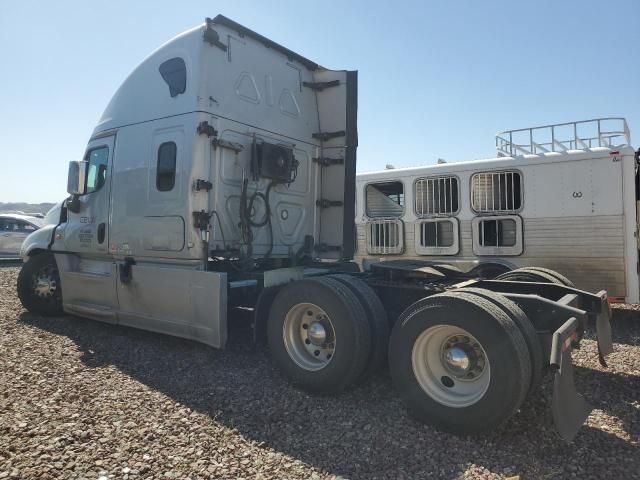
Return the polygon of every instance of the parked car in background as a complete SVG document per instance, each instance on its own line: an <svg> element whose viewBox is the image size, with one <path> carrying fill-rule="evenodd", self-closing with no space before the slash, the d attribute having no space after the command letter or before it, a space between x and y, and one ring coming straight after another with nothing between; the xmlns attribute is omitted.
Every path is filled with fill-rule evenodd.
<svg viewBox="0 0 640 480"><path fill-rule="evenodd" d="M31 233L39 229L43 224L43 219L35 216L10 213L0 214L0 257L18 257L19 255L21 246L25 238Z"/></svg>

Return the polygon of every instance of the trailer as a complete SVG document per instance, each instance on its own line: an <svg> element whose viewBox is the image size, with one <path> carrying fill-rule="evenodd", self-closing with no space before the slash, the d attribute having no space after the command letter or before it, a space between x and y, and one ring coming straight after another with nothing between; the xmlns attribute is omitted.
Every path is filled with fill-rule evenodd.
<svg viewBox="0 0 640 480"><path fill-rule="evenodd" d="M498 274L514 268L533 266L552 269L573 280L579 288L592 291L605 288L614 302L640 303L638 255L638 161L640 153L632 148L629 128L624 118L598 118L587 120L504 131L496 135L497 158L455 162L361 173L357 175L357 242L356 261L366 267L371 262L402 259L429 262L446 262L464 271L483 266L486 274Z"/></svg>
<svg viewBox="0 0 640 480"><path fill-rule="evenodd" d="M354 262L357 122L357 72L327 69L225 17L219 15L167 42L141 63L116 92L90 138L83 160L69 162L68 198L48 212L44 226L25 240L21 253L24 263L16 285L23 306L40 315L70 314L186 338L224 349L234 306L254 309L253 340L267 342L275 365L292 383L312 393L335 394L366 378L387 363L396 389L414 414L441 429L463 434L492 430L515 413L527 395L535 395L544 372L554 371L553 414L560 435L570 441L592 409L574 389L571 356L587 327L596 325L601 362L612 349L608 295L604 290L595 294L575 288L567 279L552 271L514 269L508 279L492 279L487 270L463 270L451 264L402 260L372 263L365 272Z"/></svg>

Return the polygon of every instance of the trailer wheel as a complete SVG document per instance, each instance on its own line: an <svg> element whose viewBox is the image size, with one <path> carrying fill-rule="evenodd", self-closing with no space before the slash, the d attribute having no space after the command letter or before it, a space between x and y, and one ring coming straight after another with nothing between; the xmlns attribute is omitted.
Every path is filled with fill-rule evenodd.
<svg viewBox="0 0 640 480"><path fill-rule="evenodd" d="M337 274L329 276L347 286L358 299L365 312L371 334L371 349L370 356L361 378L365 379L383 367L387 360L388 344L390 331L389 324L384 306L379 298L372 288L360 279L346 274Z"/></svg>
<svg viewBox="0 0 640 480"><path fill-rule="evenodd" d="M19 273L17 283L17 290L18 296L22 304L29 312L45 316L55 316L63 314L61 284L58 268L53 255L44 253L32 256L23 265Z"/></svg>
<svg viewBox="0 0 640 480"><path fill-rule="evenodd" d="M528 391L529 395L539 387L541 381L544 364L542 348L535 329L532 323L522 309L515 303L503 295L499 293L484 289L478 288L462 288L448 293L454 294L457 292L467 292L490 301L504 311L519 328L527 345L530 356L531 366L531 382Z"/></svg>
<svg viewBox="0 0 640 480"><path fill-rule="evenodd" d="M510 267L504 264L493 262L485 262L479 264L471 269L468 273L475 277L481 277L485 279L493 279L500 275L505 273L511 271Z"/></svg>
<svg viewBox="0 0 640 480"><path fill-rule="evenodd" d="M371 335L365 312L354 293L347 287L335 279L323 277L293 282L281 289L275 298L269 316L267 328L268 341L274 363L293 384L308 391L318 393L336 393L354 383L361 375L369 358Z"/></svg>
<svg viewBox="0 0 640 480"><path fill-rule="evenodd" d="M530 272L543 273L550 276L554 278L561 284L568 287L575 288L575 284L565 276L551 269L540 267L525 267L519 270Z"/></svg>
<svg viewBox="0 0 640 480"><path fill-rule="evenodd" d="M532 282L538 282L553 283L570 287L574 287L573 283L565 277L551 270L538 268L539 267L525 267L507 272L496 277L496 280L498 280Z"/></svg>
<svg viewBox="0 0 640 480"><path fill-rule="evenodd" d="M443 430L461 434L473 434L496 427L514 414L523 401L531 381L531 363L526 343L518 327L504 311L489 301L468 293L447 294L443 293L422 299L403 312L393 328L389 348L389 364L394 385L412 413L419 418Z"/></svg>

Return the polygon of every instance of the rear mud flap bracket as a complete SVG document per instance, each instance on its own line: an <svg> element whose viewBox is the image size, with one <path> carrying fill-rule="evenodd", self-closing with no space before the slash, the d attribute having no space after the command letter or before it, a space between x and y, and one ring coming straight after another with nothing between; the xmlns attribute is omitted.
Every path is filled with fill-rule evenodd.
<svg viewBox="0 0 640 480"><path fill-rule="evenodd" d="M567 442L571 442L587 418L593 408L575 389L571 353L573 342L577 340L579 323L576 318L572 317L553 333L553 337L550 363L552 367L556 369L554 380L552 407L554 422L559 435Z"/></svg>
<svg viewBox="0 0 640 480"><path fill-rule="evenodd" d="M607 367L605 357L609 354L613 352L613 348L611 326L611 309L609 303L608 304L607 292L603 290L597 294L601 300L601 305L600 312L597 316L596 321L596 328L599 359L601 365Z"/></svg>

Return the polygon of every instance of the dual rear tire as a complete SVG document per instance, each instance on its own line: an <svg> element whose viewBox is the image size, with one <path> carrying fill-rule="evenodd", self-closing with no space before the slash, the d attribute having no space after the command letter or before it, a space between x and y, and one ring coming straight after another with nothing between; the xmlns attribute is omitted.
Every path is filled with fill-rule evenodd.
<svg viewBox="0 0 640 480"><path fill-rule="evenodd" d="M474 434L494 428L512 416L521 405L532 385L532 357L521 329L501 305L476 292L454 291L431 296L417 302L401 314L392 331L389 349L389 366L394 386L414 416L443 430L459 434Z"/></svg>
<svg viewBox="0 0 640 480"><path fill-rule="evenodd" d="M386 359L389 330L384 309L379 299L370 287L357 278L344 274L339 274L294 282L282 288L274 298L267 323L267 336L270 350L275 364L293 384L305 390L316 393L336 393L367 377L382 366Z"/></svg>
<svg viewBox="0 0 640 480"><path fill-rule="evenodd" d="M334 275L295 282L284 287L275 298L268 322L268 341L276 364L293 383L306 390L319 393L334 393L346 388L382 366L388 345L389 370L396 390L414 416L442 430L460 434L475 434L496 428L516 413L528 395L535 392L540 383L545 362L540 341L532 323L520 307L500 293L478 288L460 288L424 298L408 307L396 321L390 335L383 306L373 290L357 278L349 275ZM504 273L497 278L505 280L553 283L574 286L567 278L551 270L532 267Z"/></svg>

